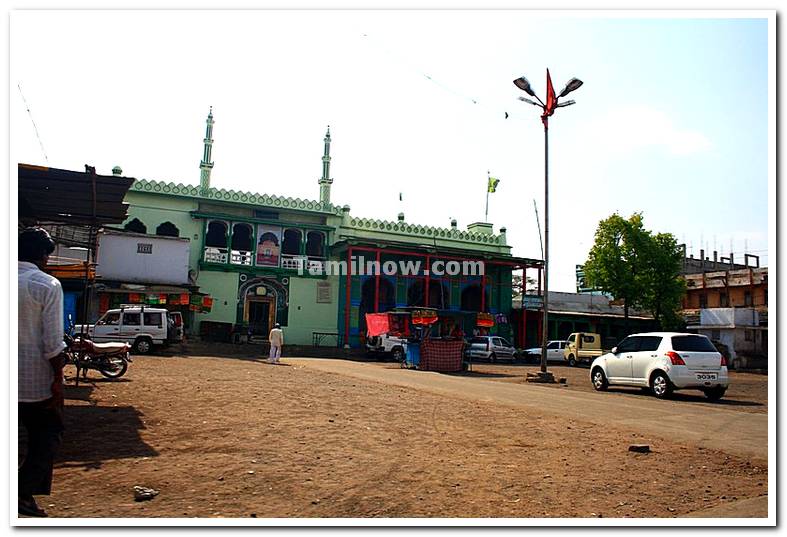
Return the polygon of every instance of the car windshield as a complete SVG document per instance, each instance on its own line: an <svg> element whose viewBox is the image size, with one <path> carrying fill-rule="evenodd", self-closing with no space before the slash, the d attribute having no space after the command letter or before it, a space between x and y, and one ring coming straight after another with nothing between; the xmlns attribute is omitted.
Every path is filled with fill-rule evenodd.
<svg viewBox="0 0 787 537"><path fill-rule="evenodd" d="M716 349L707 337L698 335L685 335L681 336L672 336L672 346L675 351L696 352L717 352Z"/></svg>
<svg viewBox="0 0 787 537"><path fill-rule="evenodd" d="M487 339L478 337L472 338L471 343L472 344L479 344L486 345L487 343Z"/></svg>

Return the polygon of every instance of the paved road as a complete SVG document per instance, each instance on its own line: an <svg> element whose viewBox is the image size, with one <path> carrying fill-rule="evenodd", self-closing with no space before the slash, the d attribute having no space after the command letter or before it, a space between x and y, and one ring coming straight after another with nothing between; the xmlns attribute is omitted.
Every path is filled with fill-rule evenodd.
<svg viewBox="0 0 787 537"><path fill-rule="evenodd" d="M497 382L471 377L383 367L379 364L332 359L288 358L284 362L294 363L327 372L350 376L361 379L417 389L440 395L502 404L532 409L541 413L550 413L603 425L613 422L620 428L686 442L736 455L767 460L768 432L767 414L753 414L721 408L710 408L706 405L693 405L689 402L667 401L647 398L637 399L600 393L587 393L531 384L518 384Z"/></svg>

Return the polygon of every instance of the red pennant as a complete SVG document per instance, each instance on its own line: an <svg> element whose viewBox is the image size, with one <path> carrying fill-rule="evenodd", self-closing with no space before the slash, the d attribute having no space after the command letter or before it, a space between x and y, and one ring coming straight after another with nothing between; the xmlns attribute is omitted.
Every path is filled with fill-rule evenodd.
<svg viewBox="0 0 787 537"><path fill-rule="evenodd" d="M552 83L550 74L547 68L547 85L546 108L546 115L551 116L554 112L557 102L557 98Z"/></svg>

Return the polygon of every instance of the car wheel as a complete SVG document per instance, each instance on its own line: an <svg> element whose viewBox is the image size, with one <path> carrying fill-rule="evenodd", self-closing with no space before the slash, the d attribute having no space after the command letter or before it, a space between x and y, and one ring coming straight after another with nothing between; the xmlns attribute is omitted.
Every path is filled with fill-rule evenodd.
<svg viewBox="0 0 787 537"><path fill-rule="evenodd" d="M603 371L599 366L592 371L591 379L593 386L596 391L605 391L608 387L608 382L605 375Z"/></svg>
<svg viewBox="0 0 787 537"><path fill-rule="evenodd" d="M659 371L653 374L651 378L650 387L653 394L658 398L663 399L667 398L672 394L673 388L669 379L665 373Z"/></svg>
<svg viewBox="0 0 787 537"><path fill-rule="evenodd" d="M497 359L496 355L495 353L491 353L489 357L489 359L491 363L495 363Z"/></svg>
<svg viewBox="0 0 787 537"><path fill-rule="evenodd" d="M706 398L710 401L719 401L723 397L726 392L726 388L716 387L703 390Z"/></svg>
<svg viewBox="0 0 787 537"><path fill-rule="evenodd" d="M153 346L151 340L147 338L141 338L136 340L134 344L134 350L136 354L147 354L151 351Z"/></svg>
<svg viewBox="0 0 787 537"><path fill-rule="evenodd" d="M395 347L391 352L394 361L397 362L401 363L403 362L404 354L403 349L400 347Z"/></svg>
<svg viewBox="0 0 787 537"><path fill-rule="evenodd" d="M570 354L568 358L568 365L571 367L575 367L577 364L576 360L573 354Z"/></svg>

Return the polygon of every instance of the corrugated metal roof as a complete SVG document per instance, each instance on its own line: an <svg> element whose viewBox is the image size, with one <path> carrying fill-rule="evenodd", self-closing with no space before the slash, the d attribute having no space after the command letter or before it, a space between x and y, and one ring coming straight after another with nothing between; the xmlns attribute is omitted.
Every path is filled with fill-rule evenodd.
<svg viewBox="0 0 787 537"><path fill-rule="evenodd" d="M40 222L66 222L70 224L93 224L122 223L127 217L128 204L122 201L135 178L95 175L88 173L18 163L18 198L20 219L31 219ZM95 178L95 213L94 215L93 182Z"/></svg>

